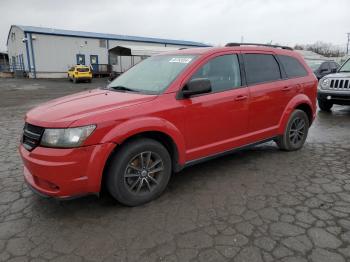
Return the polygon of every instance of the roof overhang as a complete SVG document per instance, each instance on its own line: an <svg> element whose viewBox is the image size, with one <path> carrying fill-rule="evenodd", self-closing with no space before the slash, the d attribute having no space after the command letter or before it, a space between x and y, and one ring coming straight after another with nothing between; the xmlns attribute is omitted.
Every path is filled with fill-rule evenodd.
<svg viewBox="0 0 350 262"><path fill-rule="evenodd" d="M109 52L114 52L112 51L118 52L122 55L125 49L129 50L131 55L140 56L150 56L161 53L166 52L177 50L180 48L176 47L168 47L158 46L160 47L154 46L145 46L139 45L135 46L131 45L119 45L110 49L109 48ZM126 54L125 51L124 54Z"/></svg>

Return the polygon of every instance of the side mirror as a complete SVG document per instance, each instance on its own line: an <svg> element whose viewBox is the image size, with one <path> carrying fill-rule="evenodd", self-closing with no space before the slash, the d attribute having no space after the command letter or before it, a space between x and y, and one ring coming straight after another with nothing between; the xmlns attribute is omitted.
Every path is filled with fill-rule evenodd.
<svg viewBox="0 0 350 262"><path fill-rule="evenodd" d="M337 68L332 68L331 71L331 73L336 73L337 72Z"/></svg>
<svg viewBox="0 0 350 262"><path fill-rule="evenodd" d="M320 73L328 73L332 70L326 69L322 69L321 68Z"/></svg>
<svg viewBox="0 0 350 262"><path fill-rule="evenodd" d="M182 95L182 97L190 97L190 96L199 94L208 93L212 91L211 84L210 80L206 78L198 78L190 81L185 85L181 93Z"/></svg>

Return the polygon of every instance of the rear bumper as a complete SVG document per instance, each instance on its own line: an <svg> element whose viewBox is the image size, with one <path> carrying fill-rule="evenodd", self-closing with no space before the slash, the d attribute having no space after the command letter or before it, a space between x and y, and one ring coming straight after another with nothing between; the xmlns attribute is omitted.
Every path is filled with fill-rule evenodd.
<svg viewBox="0 0 350 262"><path fill-rule="evenodd" d="M329 101L330 103L342 105L350 105L350 92L338 92L324 91L320 92L320 90L317 95L319 101L320 100Z"/></svg>
<svg viewBox="0 0 350 262"><path fill-rule="evenodd" d="M85 76L83 77L77 77L75 78L79 81L91 80L92 78L92 76Z"/></svg>
<svg viewBox="0 0 350 262"><path fill-rule="evenodd" d="M25 180L32 190L43 196L53 197L61 199L68 199L90 194L98 194L100 190L102 174L106 162L115 145L112 143L104 144L71 149L58 149L38 147L29 153L21 144L19 149L24 165L24 176Z"/></svg>

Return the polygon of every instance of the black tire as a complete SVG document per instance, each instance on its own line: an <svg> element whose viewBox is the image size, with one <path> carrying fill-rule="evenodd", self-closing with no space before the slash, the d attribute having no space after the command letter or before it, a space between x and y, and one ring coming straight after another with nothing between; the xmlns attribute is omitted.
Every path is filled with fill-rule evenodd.
<svg viewBox="0 0 350 262"><path fill-rule="evenodd" d="M108 191L116 200L125 205L130 206L137 206L155 199L160 196L165 189L170 179L172 167L171 158L166 148L160 143L152 139L145 138L141 138L126 143L111 157L107 171L106 184ZM156 172L151 172L151 167L153 171L160 170Z"/></svg>
<svg viewBox="0 0 350 262"><path fill-rule="evenodd" d="M331 102L324 100L319 99L318 102L318 104L319 108L323 111L327 111L328 113L331 109L333 105Z"/></svg>
<svg viewBox="0 0 350 262"><path fill-rule="evenodd" d="M302 148L306 140L310 123L307 114L303 111L298 109L293 111L288 121L284 134L276 140L277 145L281 150L288 151L293 151L298 150Z"/></svg>
<svg viewBox="0 0 350 262"><path fill-rule="evenodd" d="M77 81L77 80L74 76L73 79L73 83L75 83L76 85Z"/></svg>

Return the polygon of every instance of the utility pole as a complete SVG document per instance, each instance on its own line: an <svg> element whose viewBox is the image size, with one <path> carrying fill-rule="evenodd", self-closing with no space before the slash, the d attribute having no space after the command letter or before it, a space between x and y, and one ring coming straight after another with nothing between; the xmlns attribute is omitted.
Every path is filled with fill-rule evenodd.
<svg viewBox="0 0 350 262"><path fill-rule="evenodd" d="M350 33L347 33L347 38L348 36L347 43L347 49L346 54L348 55L349 54L349 50L350 38Z"/></svg>

